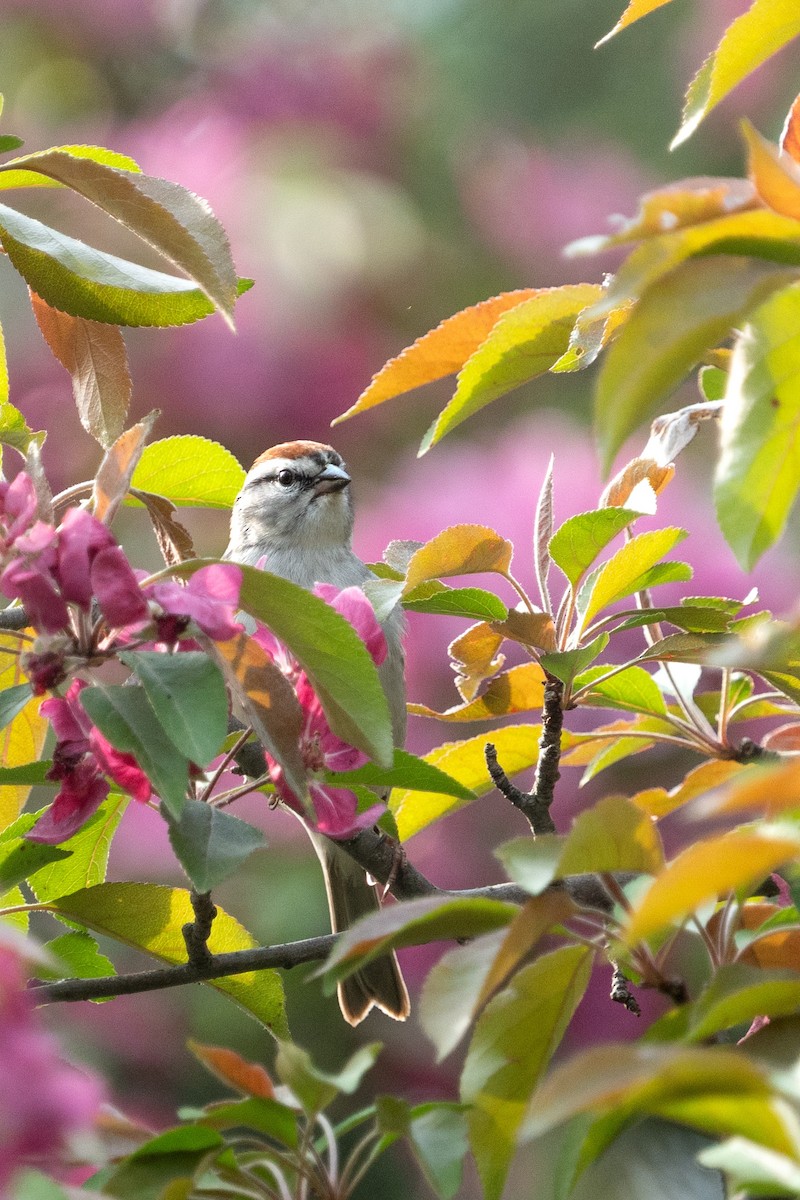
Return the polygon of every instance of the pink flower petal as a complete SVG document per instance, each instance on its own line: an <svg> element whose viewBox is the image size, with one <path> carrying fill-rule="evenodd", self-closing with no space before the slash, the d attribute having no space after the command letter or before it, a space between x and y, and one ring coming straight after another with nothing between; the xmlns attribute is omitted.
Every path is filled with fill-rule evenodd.
<svg viewBox="0 0 800 1200"><path fill-rule="evenodd" d="M39 819L26 836L31 841L48 844L57 844L71 837L99 807L109 791L108 785L99 773L96 764L91 756L87 755L63 781L59 792L49 809Z"/></svg>
<svg viewBox="0 0 800 1200"><path fill-rule="evenodd" d="M375 615L374 609L362 590L356 586L340 590L330 584L320 583L314 587L314 593L336 609L354 628L366 646L377 666L385 660L388 651L385 635Z"/></svg>
<svg viewBox="0 0 800 1200"><path fill-rule="evenodd" d="M316 816L316 827L319 832L336 839L345 839L355 835L359 831L372 826L384 810L383 805L378 804L361 813L357 813L357 798L353 792L343 788L339 788L313 781L310 785L310 792Z"/></svg>
<svg viewBox="0 0 800 1200"><path fill-rule="evenodd" d="M122 549L116 544L98 551L91 565L91 585L104 616L111 626L119 629L126 628L130 633L131 627L139 628L150 622L150 610L134 573Z"/></svg>
<svg viewBox="0 0 800 1200"><path fill-rule="evenodd" d="M156 601L166 612L190 617L206 635L216 641L226 641L242 630L242 626L234 620L237 608L242 576L241 569L233 564L213 564L196 572L185 588L171 581L154 584L147 589L147 595Z"/></svg>
<svg viewBox="0 0 800 1200"><path fill-rule="evenodd" d="M86 510L74 508L67 512L59 528L58 564L56 573L64 598L80 605L84 610L88 610L92 596L90 569L92 561L99 551L116 544L108 528Z"/></svg>
<svg viewBox="0 0 800 1200"><path fill-rule="evenodd" d="M55 633L68 627L68 611L64 600L56 589L54 582L46 572L34 563L26 564L23 560L15 559L7 566L0 577L0 591L9 598L22 600L32 626L49 633Z"/></svg>
<svg viewBox="0 0 800 1200"><path fill-rule="evenodd" d="M11 543L33 523L37 508L37 497L34 483L30 476L22 470L7 488L2 499L3 510L6 518L9 522L6 533L6 543Z"/></svg>
<svg viewBox="0 0 800 1200"><path fill-rule="evenodd" d="M120 751L113 747L97 728L93 728L89 737L90 746L101 769L120 787L140 803L145 803L151 798L152 790L150 782L133 755Z"/></svg>

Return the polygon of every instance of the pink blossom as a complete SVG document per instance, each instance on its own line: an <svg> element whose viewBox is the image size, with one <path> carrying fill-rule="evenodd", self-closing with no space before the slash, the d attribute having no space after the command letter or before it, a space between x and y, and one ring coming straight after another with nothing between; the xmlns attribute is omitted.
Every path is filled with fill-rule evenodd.
<svg viewBox="0 0 800 1200"><path fill-rule="evenodd" d="M340 590L331 584L319 583L314 587L314 593L329 604L352 625L366 646L376 665L381 665L387 656L388 650L384 632L376 617L372 605L361 588L355 586Z"/></svg>
<svg viewBox="0 0 800 1200"><path fill-rule="evenodd" d="M37 497L34 483L28 474L21 471L10 484L0 480L0 503L6 526L4 542L8 546L33 523L37 509Z"/></svg>
<svg viewBox="0 0 800 1200"><path fill-rule="evenodd" d="M111 626L117 628L125 627L130 631L145 625L150 619L149 607L134 572L121 548L117 545L109 545L98 552L91 566L91 585L104 616Z"/></svg>
<svg viewBox="0 0 800 1200"><path fill-rule="evenodd" d="M42 1027L30 997L25 993L25 974L19 951L4 934L0 940L0 1060L3 1064L3 1087L0 1091L0 1193L6 1196L9 1183L18 1169L45 1156L52 1160L65 1154L71 1136L90 1125L102 1100L102 1087L97 1079L66 1062L60 1055L56 1043Z"/></svg>
<svg viewBox="0 0 800 1200"><path fill-rule="evenodd" d="M86 685L82 680L74 680L65 697L51 697L40 706L40 712L49 719L56 735L57 741L48 778L60 782L60 789L49 809L41 816L27 836L32 841L50 844L57 844L71 837L98 808L109 792L109 786L104 776L108 776L123 790L142 803L149 800L152 790L149 780L132 755L118 751L91 723L79 699L80 693Z"/></svg>
<svg viewBox="0 0 800 1200"><path fill-rule="evenodd" d="M167 614L182 616L192 619L206 635L216 641L227 641L241 631L242 627L234 618L238 607L242 576L241 568L233 564L216 563L200 569L191 577L185 586L171 580L153 584L145 589L146 595L158 603Z"/></svg>
<svg viewBox="0 0 800 1200"><path fill-rule="evenodd" d="M31 624L38 629L48 633L55 633L67 627L69 618L67 606L47 568L37 561L18 558L11 561L0 576L0 591L9 598L22 600Z"/></svg>
<svg viewBox="0 0 800 1200"><path fill-rule="evenodd" d="M78 604L84 611L88 611L92 597L91 565L100 551L116 545L114 538L106 526L86 510L74 508L67 512L58 530L58 561L55 573L64 599Z"/></svg>

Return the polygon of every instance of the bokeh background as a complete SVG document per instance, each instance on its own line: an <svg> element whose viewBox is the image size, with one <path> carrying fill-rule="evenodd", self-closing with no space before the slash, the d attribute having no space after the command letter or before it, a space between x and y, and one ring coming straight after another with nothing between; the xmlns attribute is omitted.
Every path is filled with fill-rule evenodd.
<svg viewBox="0 0 800 1200"><path fill-rule="evenodd" d="M353 469L359 513L355 548L370 560L393 538L428 538L455 521L488 523L516 542L518 576L530 584L532 509L550 453L554 452L557 518L594 505L601 485L590 433L592 372L537 381L485 410L421 461L415 457L419 439L449 393L446 383L400 399L329 432L330 420L349 406L386 359L453 311L503 290L601 278L616 259L566 259L560 251L573 238L605 230L610 213L633 213L640 192L685 175L743 173L736 117L745 111L764 133L775 138L797 87L785 54L736 92L685 147L669 155L686 83L746 0L677 1L596 52L591 47L618 18L624 0L102 0L1 0L0 77L5 98L2 130L24 136L28 150L75 142L101 143L134 156L146 172L176 180L208 199L229 233L239 273L256 281L239 303L235 336L215 317L188 328L126 333L135 388L133 418L161 408L158 436L192 432L224 442L246 466L271 443L298 437L334 441ZM171 1121L176 1105L200 1103L219 1092L184 1049L185 1037L223 1042L269 1062L270 1041L250 1020L199 987L46 1013L74 1056L104 1073L116 1103L155 1126ZM0 262L0 312L8 345L12 399L33 427L50 429L43 457L55 487L93 475L99 451L77 422L67 377L43 345L14 271ZM249 801L240 811L267 828L273 849L255 856L218 899L260 937L277 941L319 932L327 919L315 859L290 820ZM750 589L715 527L708 479L713 431L703 430L662 502L660 519L690 528L686 556L697 567L696 587L741 597ZM493 847L523 830L508 806L491 797L412 842L414 861L440 885L463 886L500 878ZM459 1054L436 1067L417 1023L398 1028L371 1017L366 1033L387 1043L372 1085L419 1099L456 1095ZM348 1030L315 984L293 975L287 980L291 1028L322 1065L334 1067L362 1036ZM465 623L413 617L408 642L410 695L441 709L456 702L445 646ZM180 882L157 816L131 811L113 854L114 877ZM9 201L105 248L152 261L95 209L63 193L17 193ZM688 766L651 755L578 793L576 771L564 770L556 819L610 790L675 779ZM584 1004L567 1042L624 1036L633 1019L607 1002L604 975ZM766 557L755 575L765 602L785 611L796 599L796 556L790 539ZM397 1157L369 1178L362 1195L407 1196L425 1190L412 1166ZM187 516L202 552L219 553L227 540L224 513ZM408 742L417 751L478 730L415 721ZM121 528L135 562L155 563L157 550L131 514ZM440 947L404 956L412 987L418 985ZM698 398L690 383L674 407ZM514 1194L533 1195L528 1172ZM460 1195L479 1194L469 1174Z"/></svg>

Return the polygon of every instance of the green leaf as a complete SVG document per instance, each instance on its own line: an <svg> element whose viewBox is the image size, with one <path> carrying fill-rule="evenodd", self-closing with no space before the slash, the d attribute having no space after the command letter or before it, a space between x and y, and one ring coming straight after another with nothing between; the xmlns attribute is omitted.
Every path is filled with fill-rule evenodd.
<svg viewBox="0 0 800 1200"><path fill-rule="evenodd" d="M60 847L30 842L23 837L7 837L18 823L15 822L5 833L0 844L0 895L10 890L50 863L69 857L69 851Z"/></svg>
<svg viewBox="0 0 800 1200"><path fill-rule="evenodd" d="M45 441L46 431L34 431L30 429L21 412L8 402L1 402L0 407L0 444L9 446L17 450L23 455L27 455L31 443L41 447ZM7 387L7 376L5 376L5 355L2 336L0 331L0 393L2 390L4 377Z"/></svg>
<svg viewBox="0 0 800 1200"><path fill-rule="evenodd" d="M159 722L143 688L97 683L81 692L80 701L91 720L117 749L133 755L149 779L169 813L178 818L184 803L188 786L188 759L179 753Z"/></svg>
<svg viewBox="0 0 800 1200"><path fill-rule="evenodd" d="M197 435L173 436L146 446L132 476L132 487L164 496L179 507L200 507L230 509L245 479L245 472L234 456L221 444ZM126 503L136 506L140 503L129 497Z"/></svg>
<svg viewBox="0 0 800 1200"><path fill-rule="evenodd" d="M515 1150L519 1131L531 1094L562 1038L589 981L593 955L583 946L565 946L541 957L515 975L510 986L490 1002L479 1019L469 1049L461 1081L461 1099L471 1106L468 1116L470 1142L487 1200L499 1200Z"/></svg>
<svg viewBox="0 0 800 1200"><path fill-rule="evenodd" d="M800 483L800 331L800 287L791 287L778 292L757 310L735 343L721 425L721 451L715 479L715 503L720 527L743 569L750 571L761 555L779 538L784 529Z"/></svg>
<svg viewBox="0 0 800 1200"><path fill-rule="evenodd" d="M698 377L698 386L705 400L715 402L722 400L725 394L728 378L728 372L716 366L708 365L700 369Z"/></svg>
<svg viewBox="0 0 800 1200"><path fill-rule="evenodd" d="M703 664L722 648L730 645L730 641L725 635L712 633L702 634L671 634L654 643L639 655L639 661L656 661L697 663Z"/></svg>
<svg viewBox="0 0 800 1200"><path fill-rule="evenodd" d="M433 1102L418 1105L411 1109L408 1133L409 1144L426 1178L437 1195L444 1200L452 1200L461 1185L464 1160L468 1149L466 1119L461 1106L445 1102Z"/></svg>
<svg viewBox="0 0 800 1200"><path fill-rule="evenodd" d="M368 787L387 787L422 790L452 796L468 802L476 798L475 793L436 765L401 749L395 749L393 766L389 770L370 763L348 772L326 772L326 779L335 785L346 787L352 784L359 784Z"/></svg>
<svg viewBox="0 0 800 1200"><path fill-rule="evenodd" d="M792 282L798 276L795 269L721 253L713 257L693 259L658 278L658 286L651 286L644 294L606 356L595 393L595 422L604 471L608 470L615 455L627 437L656 412L661 401L668 398L708 349L724 340L768 295ZM794 222L800 235L800 223Z"/></svg>
<svg viewBox="0 0 800 1200"><path fill-rule="evenodd" d="M150 651L139 650L119 653L120 660L133 671L140 681L163 731L181 754L200 767L206 766L218 753L227 732L228 718L228 698L222 674L218 666L203 652L193 651L169 655Z"/></svg>
<svg viewBox="0 0 800 1200"><path fill-rule="evenodd" d="M455 898L444 895L428 897L386 907L359 921L340 935L323 969L327 984L333 990L336 984L358 970L366 963L394 949L442 939L473 937L508 924L518 911L516 905L480 898Z"/></svg>
<svg viewBox="0 0 800 1200"><path fill-rule="evenodd" d="M40 760L18 766L10 767L0 767L0 786L11 785L39 785L48 782L46 778L48 772L52 766L52 760Z"/></svg>
<svg viewBox="0 0 800 1200"><path fill-rule="evenodd" d="M170 822L169 829L170 843L196 891L207 892L228 878L256 850L266 846L264 834L252 825L207 803L196 800L187 800L177 821Z"/></svg>
<svg viewBox="0 0 800 1200"><path fill-rule="evenodd" d="M605 649L609 640L609 634L601 633L592 641L586 645L570 650L553 652L540 657L541 666L548 672L569 686L578 674L584 671Z"/></svg>
<svg viewBox="0 0 800 1200"><path fill-rule="evenodd" d="M69 1192L63 1186L50 1177L32 1169L24 1169L14 1175L14 1185L13 1200L74 1200L74 1192L71 1188Z"/></svg>
<svg viewBox="0 0 800 1200"><path fill-rule="evenodd" d="M425 761L445 771L477 796L484 795L494 787L486 766L484 750L488 739L494 743L501 764L509 777L535 764L538 754L539 726L515 725L494 729L490 735L482 734L466 740L446 743L423 756ZM435 821L464 806L440 793L416 790L395 789L389 799L389 807L396 819L401 841L405 842L416 833Z"/></svg>
<svg viewBox="0 0 800 1200"><path fill-rule="evenodd" d="M105 878L111 842L129 802L129 797L111 792L96 811L73 836L60 844L60 848L70 852L68 858L51 864L36 873L30 883L33 892L39 902L47 902L85 887L92 887L103 882Z"/></svg>
<svg viewBox="0 0 800 1200"><path fill-rule="evenodd" d="M88 157L75 155L58 149L50 149L15 159L14 164L0 165L0 177L4 170L25 169L52 179L81 194L161 253L175 266L194 280L231 325L237 290L237 278L225 232L206 202L176 183L112 166Z"/></svg>
<svg viewBox="0 0 800 1200"><path fill-rule="evenodd" d="M687 601L680 605L641 610L634 615L627 616L616 629L620 630L663 622L669 623L687 632L722 632L728 629L733 618L733 614L694 602Z"/></svg>
<svg viewBox="0 0 800 1200"><path fill-rule="evenodd" d="M80 923L95 931L142 950L164 962L177 964L186 962L186 948L182 933L183 924L195 920L188 891L159 885L128 883L106 883L55 899L40 907ZM207 982L210 986L230 997L279 1037L288 1036L282 984L277 970L258 970ZM219 908L207 943L212 955L254 948L258 943L236 920Z"/></svg>
<svg viewBox="0 0 800 1200"><path fill-rule="evenodd" d="M496 595L483 589L475 588L461 588L457 589L441 588L427 595L423 595L423 589L428 585L423 585L406 596L403 601L403 607L411 611L423 612L431 614L447 615L487 621L504 620L508 617L508 608Z"/></svg>
<svg viewBox="0 0 800 1200"><path fill-rule="evenodd" d="M669 147L674 149L690 137L707 114L732 90L767 59L800 33L800 12L793 0L752 0L751 7L727 27L719 44L705 61L687 90L681 127Z"/></svg>
<svg viewBox="0 0 800 1200"><path fill-rule="evenodd" d="M14 135L0 135L0 153L4 153L17 148L24 144L24 140Z"/></svg>
<svg viewBox="0 0 800 1200"><path fill-rule="evenodd" d="M246 1128L253 1129L294 1149L298 1143L298 1110L273 1099L257 1097L248 1097L241 1100L210 1105L204 1111L199 1123L214 1129Z"/></svg>
<svg viewBox="0 0 800 1200"><path fill-rule="evenodd" d="M602 296L602 288L594 284L576 284L543 290L499 317L487 337L461 368L455 393L424 439L419 453L424 453L471 415L504 394L547 371L567 349L571 331L578 313Z"/></svg>
<svg viewBox="0 0 800 1200"><path fill-rule="evenodd" d="M584 672L573 681L573 694L588 687L586 694L580 697L579 703L596 707L619 709L667 717L667 709L662 693L651 675L640 667L632 666L606 679L601 677L608 672L608 666L594 666Z"/></svg>
<svg viewBox="0 0 800 1200"><path fill-rule="evenodd" d="M191 280L162 273L93 248L7 206L0 204L0 240L11 262L33 290L52 307L78 317L125 326L176 326L199 320L213 312L213 307L201 290Z"/></svg>
<svg viewBox="0 0 800 1200"><path fill-rule="evenodd" d="M339 1072L331 1073L323 1071L316 1067L307 1052L291 1042L283 1040L279 1043L275 1064L277 1073L282 1082L296 1095L307 1115L314 1115L325 1109L342 1091L350 1095L358 1088L365 1073L373 1066L381 1047L379 1042L362 1046L349 1058Z"/></svg>
<svg viewBox="0 0 800 1200"><path fill-rule="evenodd" d="M550 555L566 576L573 588L577 586L582 576L608 543L639 517L641 513L617 507L607 507L576 515L564 522L552 537L549 544Z"/></svg>
<svg viewBox="0 0 800 1200"><path fill-rule="evenodd" d="M26 683L12 686L0 692L0 728L3 728L11 723L15 717L19 714L30 700L33 694L30 684Z"/></svg>
<svg viewBox="0 0 800 1200"><path fill-rule="evenodd" d="M306 671L334 730L342 739L364 751L380 765L387 767L393 763L393 741L388 704L373 660L352 626L329 605L306 590L278 576L242 565L243 580L240 596L240 607L269 627L278 638L285 643ZM197 560L176 567L172 573L190 575L209 560Z"/></svg>
<svg viewBox="0 0 800 1200"><path fill-rule="evenodd" d="M649 585L642 581L656 564L677 544L687 536L687 532L674 526L637 535L630 540L603 565L595 579L583 618L584 627L592 617L614 603Z"/></svg>
<svg viewBox="0 0 800 1200"><path fill-rule="evenodd" d="M608 796L578 815L568 835L549 834L512 840L495 851L511 879L535 895L541 894L554 879L587 873L602 872L633 871L654 874L663 866L663 850L658 832L652 819L630 800L621 796Z"/></svg>
<svg viewBox="0 0 800 1200"><path fill-rule="evenodd" d="M781 970L766 970L739 963L728 963L719 968L707 987L690 1007L687 1040L703 1042L720 1032L751 1021L758 1016L780 1017L795 1015L800 1007L800 980L796 972Z"/></svg>
<svg viewBox="0 0 800 1200"><path fill-rule="evenodd" d="M40 974L40 978L51 978L60 979L69 977L86 978L99 978L116 974L113 964L105 955L101 954L94 938L86 932L73 930L51 940L45 944L45 948L55 957L60 969Z"/></svg>
<svg viewBox="0 0 800 1200"><path fill-rule="evenodd" d="M128 156L104 147L89 145L73 145L52 147L50 151L58 151L76 158L84 158L129 172L137 172L141 170L136 161ZM4 164L0 177L0 190L26 187L49 188L61 188L65 186L56 179L25 168L16 168L14 159Z"/></svg>
<svg viewBox="0 0 800 1200"><path fill-rule="evenodd" d="M203 1165L210 1165L226 1145L220 1135L209 1129L194 1124L179 1127L158 1135L147 1142L122 1161L103 1181L102 1194L124 1200L159 1200L166 1195L174 1195L173 1188L177 1186L179 1196L187 1194L181 1184L190 1184L195 1172Z"/></svg>

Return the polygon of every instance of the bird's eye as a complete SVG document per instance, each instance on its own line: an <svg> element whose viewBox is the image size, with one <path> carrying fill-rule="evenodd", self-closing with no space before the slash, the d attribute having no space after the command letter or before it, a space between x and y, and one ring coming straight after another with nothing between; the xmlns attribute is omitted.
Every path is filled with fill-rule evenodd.
<svg viewBox="0 0 800 1200"><path fill-rule="evenodd" d="M295 472L289 469L283 469L277 473L276 481L283 487L287 488L293 485L296 479Z"/></svg>

